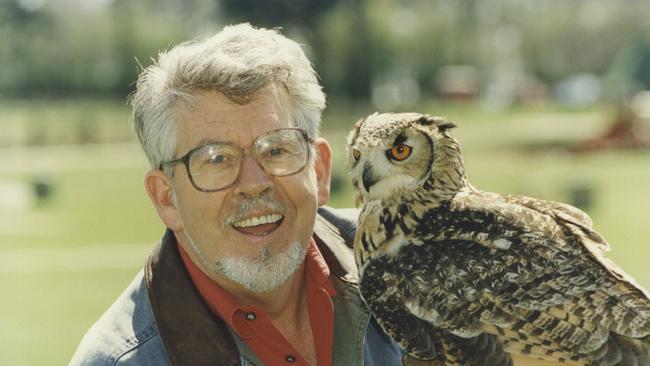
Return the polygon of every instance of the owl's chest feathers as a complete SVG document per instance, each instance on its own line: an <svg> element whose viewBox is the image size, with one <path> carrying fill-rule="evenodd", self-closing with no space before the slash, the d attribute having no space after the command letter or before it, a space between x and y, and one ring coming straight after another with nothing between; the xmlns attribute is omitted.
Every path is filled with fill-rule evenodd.
<svg viewBox="0 0 650 366"><path fill-rule="evenodd" d="M355 248L357 263L361 269L366 260L384 256L395 256L404 245L419 245L423 243L419 238L411 236L415 229L422 224L422 219L434 205L429 202L405 200L394 204L388 204L382 201L377 200L366 202L360 215Z"/></svg>
<svg viewBox="0 0 650 366"><path fill-rule="evenodd" d="M438 326L453 329L459 335L473 335L479 324L483 308L481 301L485 293L503 286L504 279L503 272L516 272L514 258L495 258L489 249L467 242L455 242L437 241L418 246L406 246L394 254L377 257L368 262L362 275L361 289L364 299L371 302L404 304L411 313Z"/></svg>

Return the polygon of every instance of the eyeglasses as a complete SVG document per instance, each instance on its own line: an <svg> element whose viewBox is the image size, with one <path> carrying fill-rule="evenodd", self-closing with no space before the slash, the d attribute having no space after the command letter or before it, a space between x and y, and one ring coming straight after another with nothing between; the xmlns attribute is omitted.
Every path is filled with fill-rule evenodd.
<svg viewBox="0 0 650 366"><path fill-rule="evenodd" d="M222 190L235 183L240 174L245 151L239 147L230 143L212 143L194 148L180 158L161 163L159 168L183 162L191 182L196 189L203 192L212 192ZM275 176L289 176L297 173L305 167L310 156L309 144L313 141L304 130L296 128L286 128L273 130L257 138L250 149L253 156L265 173Z"/></svg>

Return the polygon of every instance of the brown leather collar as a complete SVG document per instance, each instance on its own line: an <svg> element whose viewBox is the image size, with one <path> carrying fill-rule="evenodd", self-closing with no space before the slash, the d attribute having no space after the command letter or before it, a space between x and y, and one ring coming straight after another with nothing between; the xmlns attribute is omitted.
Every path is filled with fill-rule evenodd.
<svg viewBox="0 0 650 366"><path fill-rule="evenodd" d="M210 365L239 365L239 357L235 343L224 321L212 313L195 289L178 253L175 236L171 230L167 230L163 238L150 255L145 270L145 275L149 298L153 312L170 365L182 366L189 365L195 366ZM356 283L358 277L349 239L345 242L339 229L319 215L316 220L314 231L314 238L333 274L348 283Z"/></svg>

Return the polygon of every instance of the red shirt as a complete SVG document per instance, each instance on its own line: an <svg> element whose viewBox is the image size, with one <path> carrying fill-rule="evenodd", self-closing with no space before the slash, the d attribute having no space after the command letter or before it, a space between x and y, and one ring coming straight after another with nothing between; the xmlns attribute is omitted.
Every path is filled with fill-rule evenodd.
<svg viewBox="0 0 650 366"><path fill-rule="evenodd" d="M178 244L179 252L195 286L214 314L221 317L247 345L258 358L267 365L308 365L307 361L294 348L275 327L262 309L256 306L245 306L238 303L236 299L216 283L207 277L189 258L182 247ZM329 277L330 270L312 238L308 247L305 263L306 284L308 309L316 350L317 361L319 366L331 366L332 357L334 318L334 307L331 297L335 295L335 290Z"/></svg>

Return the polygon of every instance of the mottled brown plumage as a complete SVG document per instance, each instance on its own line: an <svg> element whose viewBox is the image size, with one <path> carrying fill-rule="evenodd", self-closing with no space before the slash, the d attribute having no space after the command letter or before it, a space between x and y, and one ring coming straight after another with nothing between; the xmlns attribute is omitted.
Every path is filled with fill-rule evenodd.
<svg viewBox="0 0 650 366"><path fill-rule="evenodd" d="M610 248L605 239L593 230L590 218L580 210L569 205L526 197L483 192L471 186L465 174L460 146L448 131L455 125L443 119L415 113L389 114L373 114L358 122L349 137L348 152L356 201L362 206L355 242L355 253L361 276L360 289L364 299L384 329L413 357L448 365L511 365L508 352L574 364L618 366L650 365L650 299L646 292L602 253Z"/></svg>

